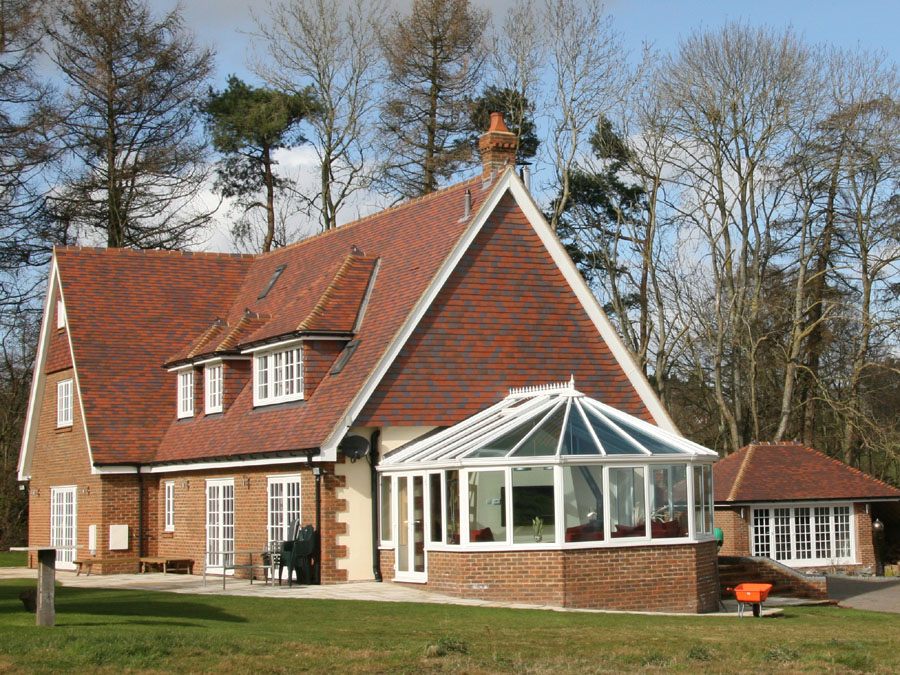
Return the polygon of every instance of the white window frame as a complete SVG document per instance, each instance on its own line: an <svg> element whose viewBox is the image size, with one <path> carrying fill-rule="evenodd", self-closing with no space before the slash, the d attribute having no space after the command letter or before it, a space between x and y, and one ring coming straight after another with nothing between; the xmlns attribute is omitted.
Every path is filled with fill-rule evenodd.
<svg viewBox="0 0 900 675"><path fill-rule="evenodd" d="M194 373L193 368L182 370L177 372L177 415L179 419L193 417L194 413Z"/></svg>
<svg viewBox="0 0 900 675"><path fill-rule="evenodd" d="M267 477L267 532L268 540L273 543L287 540L289 524L295 519L302 519L302 478L300 474L287 474L285 475L272 475Z"/></svg>
<svg viewBox="0 0 900 675"><path fill-rule="evenodd" d="M74 390L72 378L68 378L57 383L57 428L71 427L73 424L73 400Z"/></svg>
<svg viewBox="0 0 900 675"><path fill-rule="evenodd" d="M56 328L61 329L65 327L65 311L63 302L61 297L58 297L56 303Z"/></svg>
<svg viewBox="0 0 900 675"><path fill-rule="evenodd" d="M77 542L77 486L59 486L51 487L50 540L50 546L58 547L56 555L56 569L67 570L75 570L75 549Z"/></svg>
<svg viewBox="0 0 900 675"><path fill-rule="evenodd" d="M254 354L253 395L254 406L261 406L304 399L304 378L302 356L302 343L295 343L286 348L276 349Z"/></svg>
<svg viewBox="0 0 900 675"><path fill-rule="evenodd" d="M175 481L164 481L164 531L169 532L175 531L174 518L174 495Z"/></svg>
<svg viewBox="0 0 900 675"><path fill-rule="evenodd" d="M220 361L206 364L204 368L204 388L205 414L221 413L223 410L223 388L224 378L223 363Z"/></svg>
<svg viewBox="0 0 900 675"><path fill-rule="evenodd" d="M829 503L817 502L786 502L782 503L759 504L752 506L748 525L751 547L751 555L766 555L789 567L819 567L858 563L856 521L852 502ZM817 554L818 530L816 523L816 509L827 509L827 531L829 555L825 558ZM806 509L808 519L807 530L804 534L809 538L809 551L810 557L802 558L798 556L798 542L797 509ZM838 521L836 517L836 509L847 509L849 530L843 533L847 538L846 543L849 549L849 555L837 555ZM788 535L789 557L778 559L777 554L777 538L779 533ZM776 527L776 510L789 509L788 532ZM767 532L757 533L757 520L762 525L767 525Z"/></svg>

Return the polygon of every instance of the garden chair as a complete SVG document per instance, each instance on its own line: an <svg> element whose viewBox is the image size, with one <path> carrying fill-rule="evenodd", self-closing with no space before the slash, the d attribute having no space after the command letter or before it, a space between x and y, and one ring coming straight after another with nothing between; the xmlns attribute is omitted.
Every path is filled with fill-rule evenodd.
<svg viewBox="0 0 900 675"><path fill-rule="evenodd" d="M279 584L281 579L281 570L286 567L289 571L289 585L292 585L295 573L298 583L311 584L311 564L310 559L314 552L315 544L315 529L310 525L301 528L295 538L290 541L284 541L281 545L279 565Z"/></svg>

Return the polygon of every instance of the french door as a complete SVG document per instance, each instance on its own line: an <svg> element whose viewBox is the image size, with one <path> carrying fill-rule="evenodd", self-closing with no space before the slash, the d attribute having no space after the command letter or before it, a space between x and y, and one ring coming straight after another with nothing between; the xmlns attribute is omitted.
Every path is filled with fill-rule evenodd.
<svg viewBox="0 0 900 675"><path fill-rule="evenodd" d="M234 551L234 479L207 480L206 487L207 515L206 540L206 569L212 572L223 571L223 567L232 565L232 556L229 552ZM233 570L227 570L228 574L233 574Z"/></svg>
<svg viewBox="0 0 900 675"><path fill-rule="evenodd" d="M396 556L396 578L400 580L423 582L427 580L425 552L425 523L424 476L420 475L397 476L396 505L398 521Z"/></svg>
<svg viewBox="0 0 900 675"><path fill-rule="evenodd" d="M77 531L76 486L51 487L51 519L50 546L67 548L57 548L56 563L56 568L63 570L74 570L75 549L77 537Z"/></svg>
<svg viewBox="0 0 900 675"><path fill-rule="evenodd" d="M268 481L268 542L273 543L287 540L289 527L293 521L301 518L301 477L297 475L289 475L287 476L269 476ZM290 572L286 567L281 570L283 579L287 579Z"/></svg>

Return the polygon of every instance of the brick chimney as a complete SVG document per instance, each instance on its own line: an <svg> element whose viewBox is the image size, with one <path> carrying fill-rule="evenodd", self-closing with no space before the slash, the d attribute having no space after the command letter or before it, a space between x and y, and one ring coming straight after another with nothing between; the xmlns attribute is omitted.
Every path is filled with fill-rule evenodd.
<svg viewBox="0 0 900 675"><path fill-rule="evenodd" d="M517 141L516 135L509 131L504 122L502 113L494 112L491 116L490 128L479 138L479 148L482 154L483 176L484 181L491 181L493 176L500 173L504 168L514 166Z"/></svg>

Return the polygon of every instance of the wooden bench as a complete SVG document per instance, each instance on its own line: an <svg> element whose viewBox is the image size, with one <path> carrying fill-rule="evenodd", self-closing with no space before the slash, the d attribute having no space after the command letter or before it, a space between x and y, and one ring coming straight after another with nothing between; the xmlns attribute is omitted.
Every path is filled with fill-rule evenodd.
<svg viewBox="0 0 900 675"><path fill-rule="evenodd" d="M167 573L171 571L183 572L188 574L192 574L194 561L192 559L157 556L155 557L141 557L139 560L141 564L141 573L146 573L148 567L153 566L161 567L163 573Z"/></svg>
<svg viewBox="0 0 900 675"><path fill-rule="evenodd" d="M82 560L74 560L73 563L76 568L76 576L79 576L83 569L86 573L86 576L90 576L93 564L107 564L130 563L136 563L140 562L140 558L89 558Z"/></svg>

